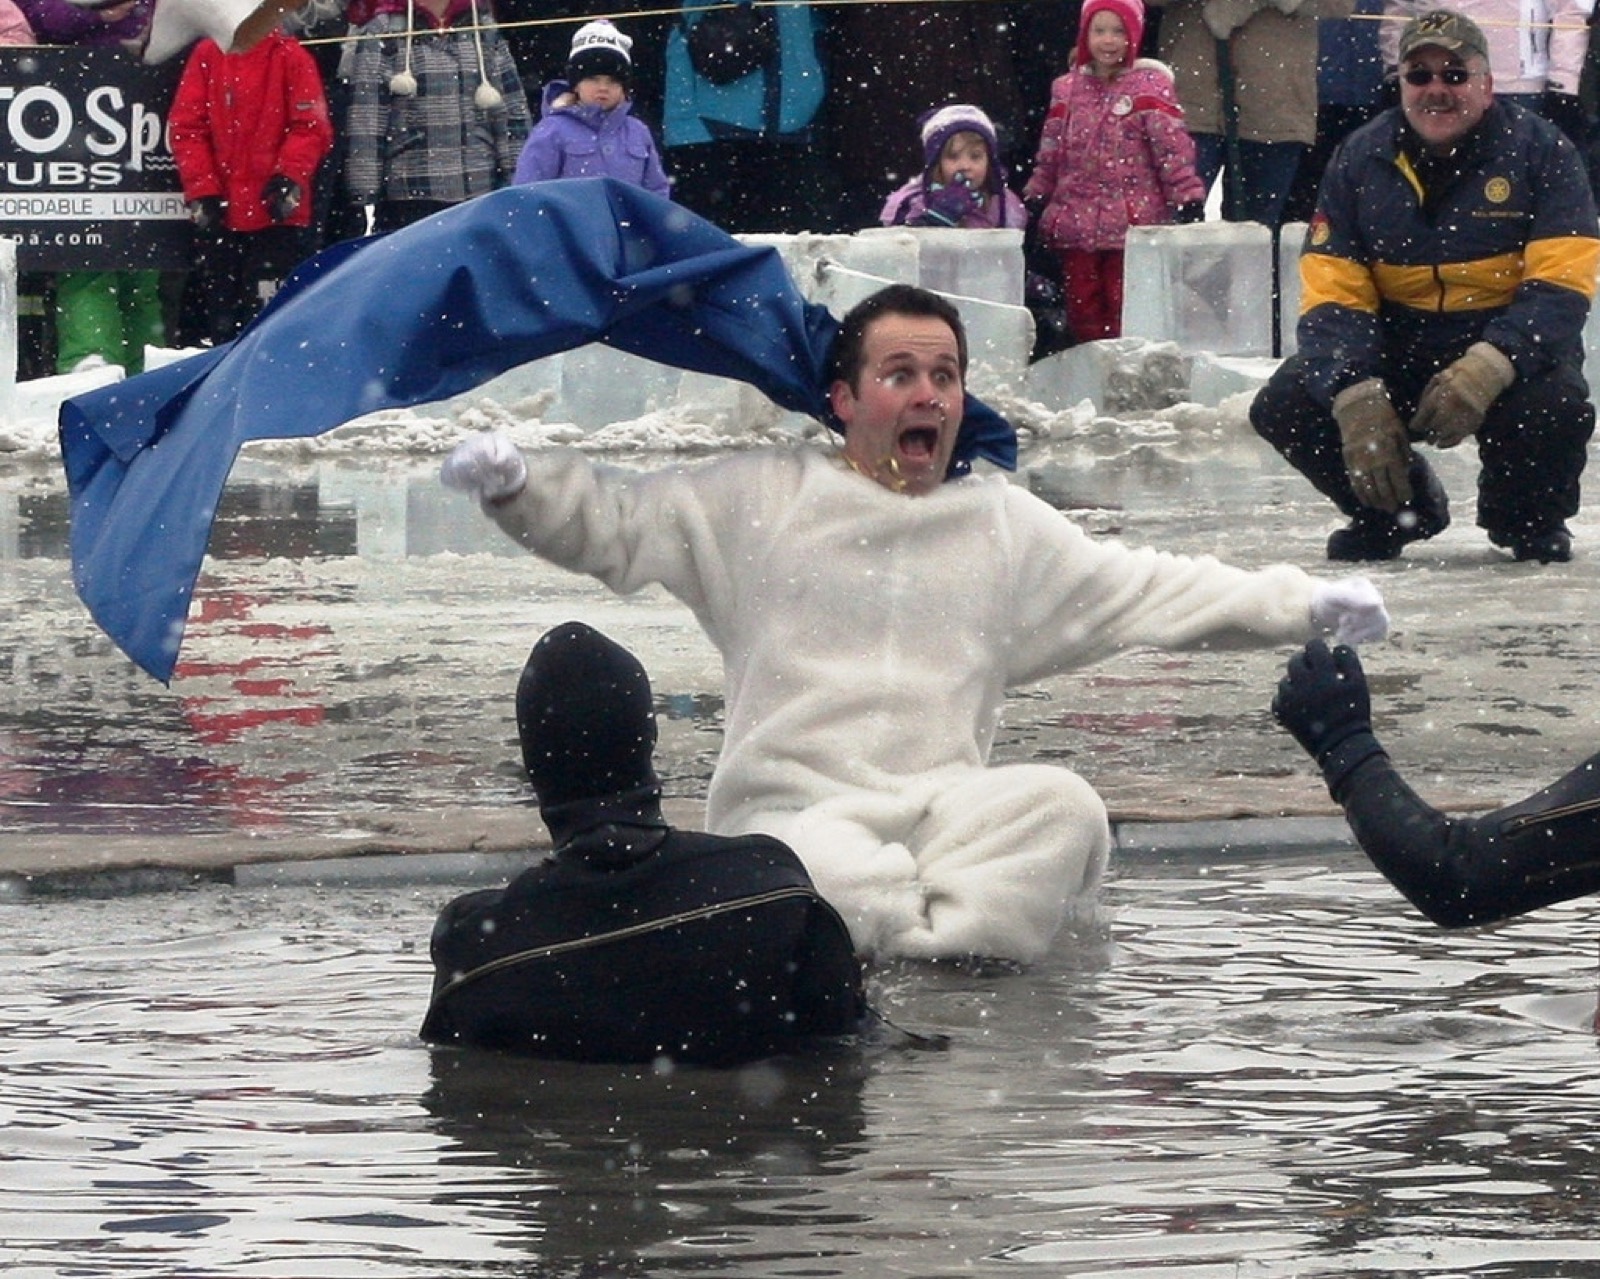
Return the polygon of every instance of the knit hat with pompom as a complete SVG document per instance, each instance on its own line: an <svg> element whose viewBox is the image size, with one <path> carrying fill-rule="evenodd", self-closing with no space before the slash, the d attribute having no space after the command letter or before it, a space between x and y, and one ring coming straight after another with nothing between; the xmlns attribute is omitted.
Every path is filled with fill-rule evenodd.
<svg viewBox="0 0 1600 1279"><path fill-rule="evenodd" d="M575 34L570 47L565 73L568 84L575 85L583 79L604 74L625 83L632 72L631 59L632 39L606 20L586 22Z"/></svg>
<svg viewBox="0 0 1600 1279"><path fill-rule="evenodd" d="M1138 57L1145 24L1145 11L1141 0L1084 0L1080 16L1074 65L1082 66L1093 61L1088 45L1088 35L1093 15L1108 10L1120 19L1128 40L1128 48L1125 61L1130 66Z"/></svg>

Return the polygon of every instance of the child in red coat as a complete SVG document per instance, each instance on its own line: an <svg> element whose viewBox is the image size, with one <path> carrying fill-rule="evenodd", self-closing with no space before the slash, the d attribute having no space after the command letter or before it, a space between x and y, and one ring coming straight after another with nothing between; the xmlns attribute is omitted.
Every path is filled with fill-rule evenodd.
<svg viewBox="0 0 1600 1279"><path fill-rule="evenodd" d="M226 53L209 37L197 43L186 65L169 116L171 144L188 206L199 234L197 267L211 341L230 341L272 296L282 278L315 247L310 232L313 176L332 143L333 133L320 73L309 53L294 39L276 30L245 53Z"/></svg>
<svg viewBox="0 0 1600 1279"><path fill-rule="evenodd" d="M1156 60L1136 58L1145 23L1141 0L1084 0L1073 69L1053 82L1050 105L1032 175L1023 192L1025 202L1038 211L1040 240L1061 257L1069 328L1078 342L1119 336L1123 293L1123 252L1128 226L1200 220L1206 190L1195 170L1195 146L1184 125L1169 68Z"/></svg>

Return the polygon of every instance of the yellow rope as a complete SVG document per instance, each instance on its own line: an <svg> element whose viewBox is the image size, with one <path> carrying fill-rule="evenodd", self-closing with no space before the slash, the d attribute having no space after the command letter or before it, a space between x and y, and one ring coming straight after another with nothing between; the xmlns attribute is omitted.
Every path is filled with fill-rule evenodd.
<svg viewBox="0 0 1600 1279"><path fill-rule="evenodd" d="M550 26L576 26L590 21L605 20L624 23L631 19L677 16L739 7L739 0L717 0L713 3L689 4L660 8L523 20L462 25L416 32L417 35L467 33L479 30L497 29L503 31ZM752 7L770 8L785 7L810 7L815 8L897 4L1011 4L1015 0L749 0ZM388 38L394 35L362 34L353 32L345 35L300 39L306 46Z"/></svg>
<svg viewBox="0 0 1600 1279"><path fill-rule="evenodd" d="M603 19L616 22L655 17L667 17L737 8L741 0L716 0L710 3L685 4L659 8L606 12L461 25L440 29L419 30L414 33L418 38L430 34L466 34L486 30L506 31L551 26L576 26L586 22ZM1016 0L748 0L753 7L769 8L786 7L841 8L870 5L1013 4ZM1522 21L1515 19L1473 19L1480 28L1548 29L1552 31L1588 30L1588 23ZM311 46L389 38L393 35L367 34L352 31L341 35L300 38L302 45ZM1321 21L1354 21L1402 24L1410 20L1408 15L1370 14L1352 14L1336 19L1317 19Z"/></svg>
<svg viewBox="0 0 1600 1279"><path fill-rule="evenodd" d="M1477 17L1471 19L1480 29L1489 28L1530 29L1543 28L1555 31L1567 31L1588 30L1588 22L1543 22ZM1357 21L1404 24L1410 20L1411 15L1397 14L1356 14L1352 13L1334 21ZM1427 10L1418 10L1419 14ZM1324 21L1331 19L1318 19Z"/></svg>
<svg viewBox="0 0 1600 1279"><path fill-rule="evenodd" d="M466 33L494 28L502 31L551 26L576 26L589 21L606 20L623 23L631 19L667 17L737 8L740 0L716 0L712 2L648 9L596 13L450 27L447 31ZM788 7L841 8L869 5L1011 4L1016 0L748 0L753 7L767 8ZM1474 20L1480 28L1547 29L1554 31L1588 30L1588 23L1540 22L1484 18ZM1355 21L1403 24L1411 19L1406 15L1372 14L1352 14L1336 19L1317 19L1321 21ZM380 35L350 34L301 40L306 45L341 43L347 41L385 38Z"/></svg>

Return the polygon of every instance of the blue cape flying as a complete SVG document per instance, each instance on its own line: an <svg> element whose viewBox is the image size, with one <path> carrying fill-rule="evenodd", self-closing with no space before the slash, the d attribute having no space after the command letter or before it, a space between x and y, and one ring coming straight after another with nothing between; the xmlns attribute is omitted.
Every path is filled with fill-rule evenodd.
<svg viewBox="0 0 1600 1279"><path fill-rule="evenodd" d="M58 422L71 504L71 553L75 587L94 619L134 662L160 681L170 682L218 502L238 450L247 440L315 436L372 411L446 399L521 364L596 341L666 365L746 381L781 406L837 426L827 405L827 359L838 325L826 308L804 301L772 247L750 247L670 201L612 179L578 179L507 188L457 206L389 235L332 247L298 268L271 304L234 342L64 402ZM951 472L965 471L976 456L1014 469L1016 433L990 409L968 396Z"/></svg>

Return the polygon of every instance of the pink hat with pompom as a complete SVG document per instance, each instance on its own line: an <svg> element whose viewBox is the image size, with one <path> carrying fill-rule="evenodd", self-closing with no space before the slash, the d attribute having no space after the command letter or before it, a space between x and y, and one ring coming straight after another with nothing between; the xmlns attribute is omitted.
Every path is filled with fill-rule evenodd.
<svg viewBox="0 0 1600 1279"><path fill-rule="evenodd" d="M1130 64L1138 57L1144 29L1145 13L1141 0L1084 0L1080 16L1074 64L1080 66L1093 61L1088 46L1088 34L1093 16L1102 11L1109 11L1121 20L1129 42L1126 62Z"/></svg>

